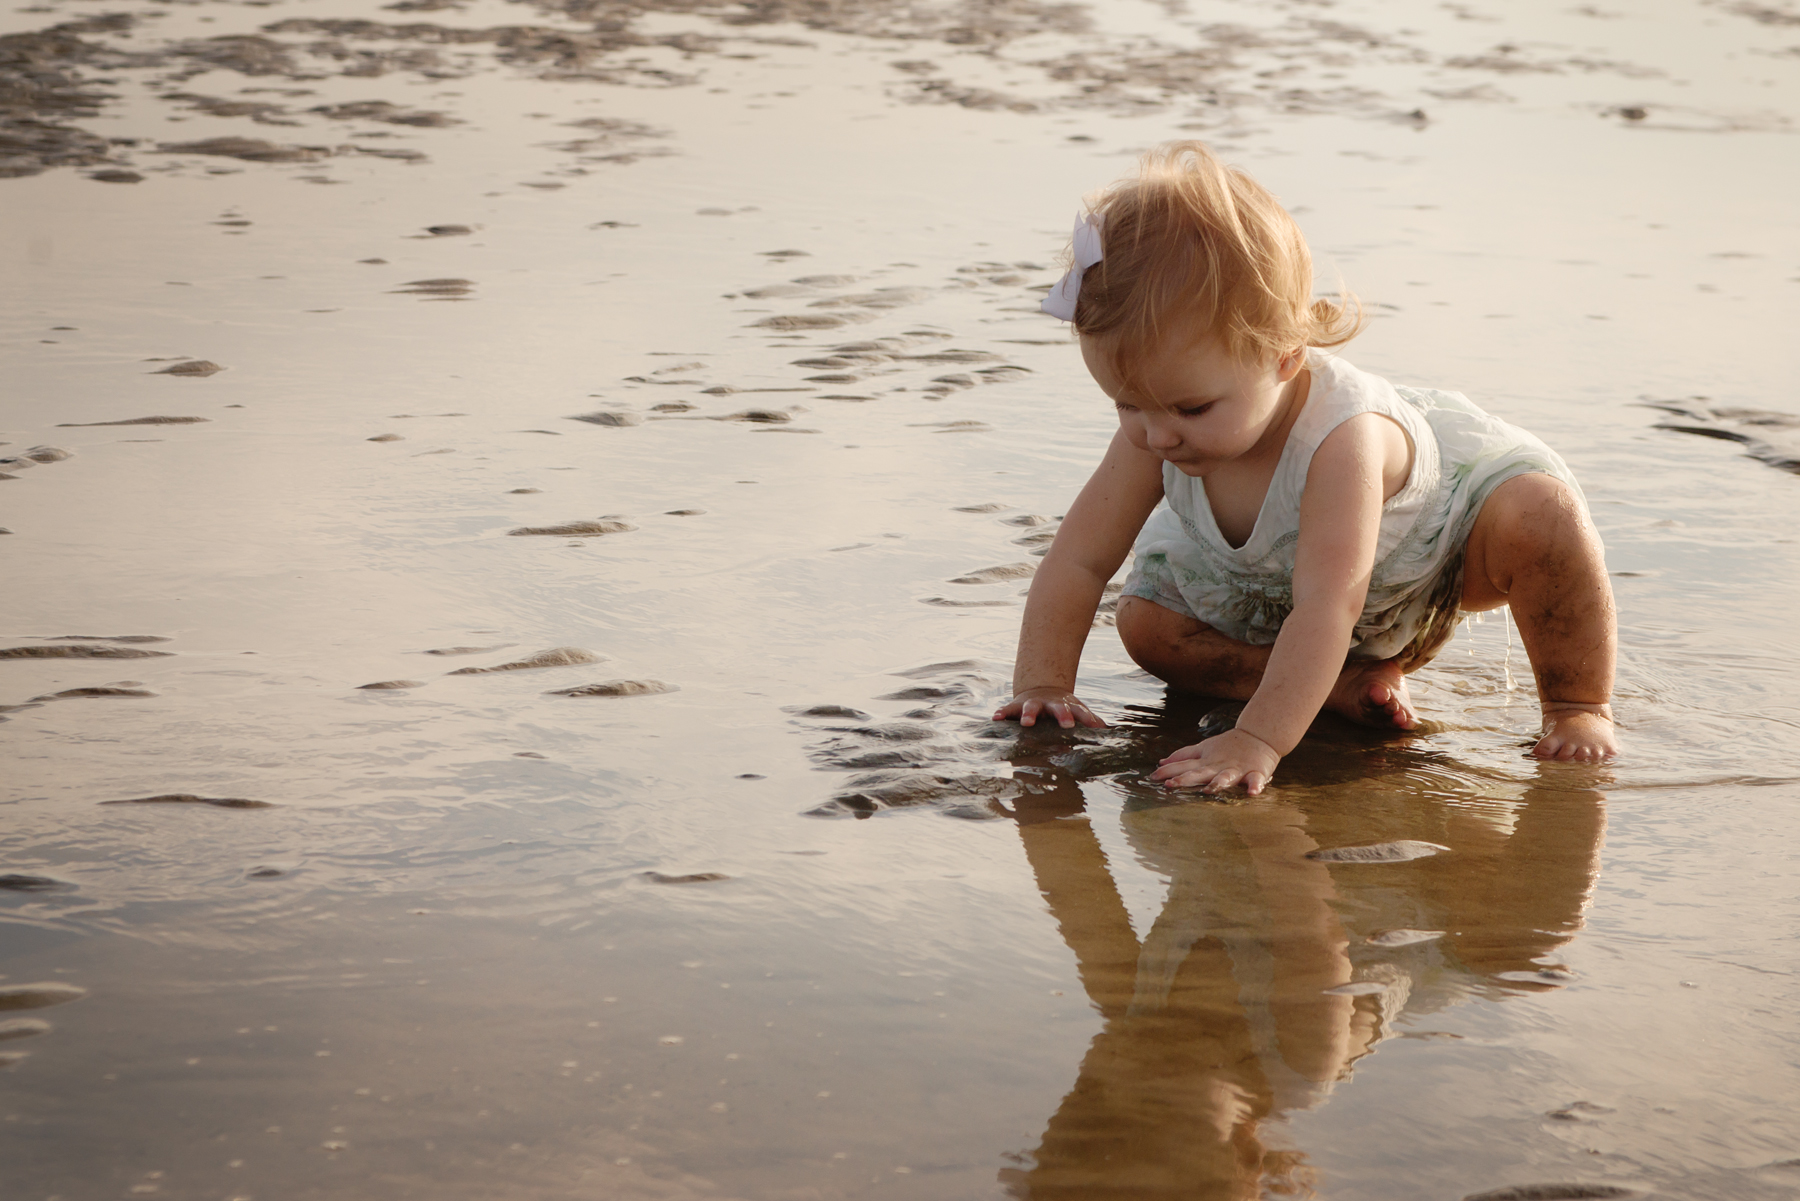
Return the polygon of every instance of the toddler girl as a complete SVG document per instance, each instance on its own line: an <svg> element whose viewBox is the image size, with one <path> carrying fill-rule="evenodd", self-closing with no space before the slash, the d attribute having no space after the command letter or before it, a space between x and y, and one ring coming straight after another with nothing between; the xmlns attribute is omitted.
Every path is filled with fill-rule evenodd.
<svg viewBox="0 0 1800 1201"><path fill-rule="evenodd" d="M1234 729L1174 753L1153 775L1169 786L1259 792L1323 707L1368 725L1404 729L1417 725L1404 676L1430 660L1451 636L1459 611L1510 606L1536 677L1544 725L1533 753L1545 759L1603 760L1617 753L1609 706L1616 647L1613 601L1600 547L1579 488L1562 459L1532 435L1487 415L1459 394L1393 385L1326 352L1355 336L1361 313L1313 296L1310 254L1296 225L1269 193L1196 142L1178 142L1146 155L1138 175L1103 194L1075 229L1074 266L1044 302L1044 310L1073 323L1089 373L1116 404L1120 425L1103 460L1069 511L1029 591L1010 700L994 715L1032 725L1046 713L1063 727L1105 725L1072 692L1081 651L1104 589L1135 543L1136 559L1117 609L1117 631L1133 660L1177 689L1247 701Z"/></svg>

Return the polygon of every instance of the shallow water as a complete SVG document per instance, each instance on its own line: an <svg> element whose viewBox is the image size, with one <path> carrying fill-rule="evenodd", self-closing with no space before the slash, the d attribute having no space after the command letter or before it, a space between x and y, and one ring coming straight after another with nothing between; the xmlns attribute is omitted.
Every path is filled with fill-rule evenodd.
<svg viewBox="0 0 1800 1201"><path fill-rule="evenodd" d="M20 69L37 79L43 119L135 145L44 135L66 165L0 180L6 248L0 829L0 1172L7 1197L1459 1197L1534 1183L1687 1198L1780 1198L1800 1190L1793 884L1800 791L1799 483L1783 342L1798 276L1800 11L1789 5L1393 4L607 8L472 1L388 11L339 0L158 5L51 47ZM1341 274L1379 318L1349 351L1358 366L1468 394L1568 458L1587 489L1619 592L1626 756L1609 769L1535 764L1530 669L1505 622L1472 623L1414 685L1430 726L1414 737L1381 739L1325 720L1257 800L1171 798L1142 780L1196 725L1229 717L1135 672L1103 623L1084 659L1083 691L1114 725L1099 734L995 728L1026 576L1106 440L1110 418L1058 323L1035 312L1082 193L1169 136L1203 136L1296 210L1329 281ZM55 2L0 16L7 32L85 20L103 10ZM45 101L43 53L110 98ZM235 137L250 158L157 151Z"/></svg>

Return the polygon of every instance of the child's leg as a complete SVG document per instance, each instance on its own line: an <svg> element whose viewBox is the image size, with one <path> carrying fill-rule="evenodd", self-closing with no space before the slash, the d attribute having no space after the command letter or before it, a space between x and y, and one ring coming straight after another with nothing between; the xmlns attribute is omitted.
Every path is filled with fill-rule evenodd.
<svg viewBox="0 0 1800 1201"><path fill-rule="evenodd" d="M1616 626L1613 599L1600 541L1574 491L1557 478L1539 473L1514 477L1497 487L1485 502L1466 545L1462 607L1473 611L1509 605L1534 671L1545 729L1533 753L1543 758L1597 760L1612 757L1618 749L1609 711L1616 656Z"/></svg>
<svg viewBox="0 0 1800 1201"><path fill-rule="evenodd" d="M1195 619L1135 595L1122 598L1116 613L1117 630L1128 653L1142 668L1180 690L1227 699L1248 700L1260 684L1272 648L1237 642ZM1393 661L1349 660L1324 707L1352 720L1380 727L1409 729L1417 724L1402 671Z"/></svg>

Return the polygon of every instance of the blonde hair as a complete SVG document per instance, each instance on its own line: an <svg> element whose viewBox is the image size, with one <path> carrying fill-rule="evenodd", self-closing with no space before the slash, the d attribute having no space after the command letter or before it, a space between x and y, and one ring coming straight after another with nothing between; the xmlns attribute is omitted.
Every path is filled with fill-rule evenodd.
<svg viewBox="0 0 1800 1201"><path fill-rule="evenodd" d="M1267 360L1306 346L1332 347L1344 344L1360 332L1364 319L1361 303L1345 292L1335 301L1314 298L1311 255L1296 223L1276 199L1243 171L1222 164L1202 142L1180 140L1145 153L1136 176L1117 183L1088 205L1101 221L1103 258L1083 274L1073 326L1080 335L1118 335L1113 350L1114 367L1124 381L1134 379L1133 364L1175 326L1188 323L1218 339L1230 355L1244 361Z"/></svg>

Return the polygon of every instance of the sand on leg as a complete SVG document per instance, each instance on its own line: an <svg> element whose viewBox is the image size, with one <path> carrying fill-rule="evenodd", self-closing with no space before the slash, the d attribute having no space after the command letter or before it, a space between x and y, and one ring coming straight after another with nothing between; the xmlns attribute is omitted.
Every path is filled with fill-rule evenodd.
<svg viewBox="0 0 1800 1201"><path fill-rule="evenodd" d="M1127 596L1120 600L1116 614L1117 630L1128 653L1142 668L1180 690L1227 699L1248 700L1261 682L1272 648L1235 641L1195 618L1174 611L1140 596ZM1383 728L1412 729L1417 723L1401 668L1391 660L1350 660L1345 666L1324 708L1362 724Z"/></svg>
<svg viewBox="0 0 1800 1201"><path fill-rule="evenodd" d="M1543 715L1543 731L1533 753L1542 758L1594 761L1612 757L1619 750L1609 708L1616 662L1616 614L1601 543L1581 501L1570 486L1553 476L1533 473L1514 477L1499 485L1485 501L1466 545L1462 609L1479 611L1509 605L1532 666Z"/></svg>

